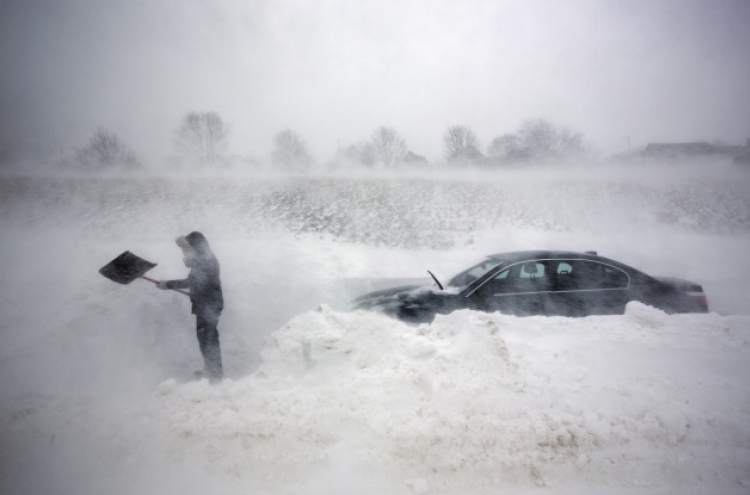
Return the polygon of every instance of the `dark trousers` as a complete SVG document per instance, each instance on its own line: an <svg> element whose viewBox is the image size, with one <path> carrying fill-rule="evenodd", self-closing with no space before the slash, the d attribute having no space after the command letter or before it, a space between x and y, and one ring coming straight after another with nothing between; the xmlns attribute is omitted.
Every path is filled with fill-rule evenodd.
<svg viewBox="0 0 750 495"><path fill-rule="evenodd" d="M218 315L199 315L196 315L197 336L201 352L204 360L205 370L210 381L216 381L221 380L223 376L223 370L219 338L219 334L217 329L218 321Z"/></svg>

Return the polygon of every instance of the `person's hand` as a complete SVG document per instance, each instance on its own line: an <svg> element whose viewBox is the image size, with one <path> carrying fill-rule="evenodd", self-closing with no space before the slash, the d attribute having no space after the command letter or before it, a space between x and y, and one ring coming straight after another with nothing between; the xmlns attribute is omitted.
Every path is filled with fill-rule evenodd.
<svg viewBox="0 0 750 495"><path fill-rule="evenodd" d="M159 281L156 285L158 289L166 290L168 289L166 281Z"/></svg>

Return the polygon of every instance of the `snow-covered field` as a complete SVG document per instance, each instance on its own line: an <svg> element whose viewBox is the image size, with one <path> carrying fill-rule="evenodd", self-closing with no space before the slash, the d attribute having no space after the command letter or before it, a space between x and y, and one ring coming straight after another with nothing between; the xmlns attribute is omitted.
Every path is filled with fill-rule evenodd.
<svg viewBox="0 0 750 495"><path fill-rule="evenodd" d="M0 494L202 493L319 494L750 493L750 287L750 172L726 164L696 165L565 167L454 175L270 177L30 177L8 173L0 177L0 406ZM625 315L568 319L457 312L426 326L408 326L376 314L347 311L347 302L373 278L424 278L428 269L444 279L489 253L536 248L595 250L655 275L678 276L703 283L712 313L670 316L635 303ZM121 287L101 277L96 270L126 249L159 264L148 274L155 278L180 278L186 273L174 237L194 230L204 231L220 261L227 306L219 326L228 379L216 386L189 378L202 366L186 296L159 291L143 280Z"/></svg>

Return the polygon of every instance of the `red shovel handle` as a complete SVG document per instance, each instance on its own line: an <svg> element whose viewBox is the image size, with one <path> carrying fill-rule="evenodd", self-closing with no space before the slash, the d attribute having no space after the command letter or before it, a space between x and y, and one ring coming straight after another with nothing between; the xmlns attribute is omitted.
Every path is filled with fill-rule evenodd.
<svg viewBox="0 0 750 495"><path fill-rule="evenodd" d="M156 280L145 276L142 276L140 277L146 280L155 284L157 284L160 282ZM190 296L189 292L184 291L179 289L170 289L177 292Z"/></svg>

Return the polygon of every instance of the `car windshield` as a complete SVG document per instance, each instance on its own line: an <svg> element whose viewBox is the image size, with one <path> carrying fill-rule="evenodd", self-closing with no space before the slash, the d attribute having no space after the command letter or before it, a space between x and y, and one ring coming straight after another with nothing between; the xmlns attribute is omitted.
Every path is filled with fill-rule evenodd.
<svg viewBox="0 0 750 495"><path fill-rule="evenodd" d="M473 282L501 263L500 261L493 259L486 259L458 274L451 279L448 285L452 287L465 287Z"/></svg>

